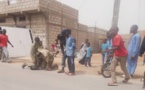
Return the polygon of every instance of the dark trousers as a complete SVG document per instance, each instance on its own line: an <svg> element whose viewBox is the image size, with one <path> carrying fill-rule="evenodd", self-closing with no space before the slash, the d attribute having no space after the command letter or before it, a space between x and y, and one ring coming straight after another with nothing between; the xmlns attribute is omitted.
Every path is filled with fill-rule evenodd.
<svg viewBox="0 0 145 90"><path fill-rule="evenodd" d="M62 60L62 67L64 68L66 66L66 62L67 56L65 55L63 55Z"/></svg>
<svg viewBox="0 0 145 90"><path fill-rule="evenodd" d="M104 65L105 59L105 53L103 53L102 56L102 65Z"/></svg>
<svg viewBox="0 0 145 90"><path fill-rule="evenodd" d="M75 68L74 57L72 56L68 56L68 68L70 73L75 73Z"/></svg>
<svg viewBox="0 0 145 90"><path fill-rule="evenodd" d="M86 57L85 62L85 66L87 66L87 65L91 67L91 57Z"/></svg>

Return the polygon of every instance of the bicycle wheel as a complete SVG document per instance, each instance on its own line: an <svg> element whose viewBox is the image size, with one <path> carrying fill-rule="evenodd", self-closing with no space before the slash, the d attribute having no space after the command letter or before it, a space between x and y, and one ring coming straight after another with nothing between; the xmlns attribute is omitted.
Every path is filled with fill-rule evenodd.
<svg viewBox="0 0 145 90"><path fill-rule="evenodd" d="M101 69L101 74L102 72L103 77L108 78L112 77L111 76L110 65L110 63L107 63L103 65Z"/></svg>

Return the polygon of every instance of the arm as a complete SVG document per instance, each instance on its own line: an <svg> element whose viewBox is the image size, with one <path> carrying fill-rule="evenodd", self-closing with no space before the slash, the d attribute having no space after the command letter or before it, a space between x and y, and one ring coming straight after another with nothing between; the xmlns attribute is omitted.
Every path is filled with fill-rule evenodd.
<svg viewBox="0 0 145 90"><path fill-rule="evenodd" d="M122 38L118 36L119 37L114 37L114 39L112 41L112 47L113 45L112 49L105 50L102 52L108 52L113 51L119 48L120 43L122 42Z"/></svg>
<svg viewBox="0 0 145 90"><path fill-rule="evenodd" d="M110 49L102 51L102 53L113 51L119 48L117 47L119 46L114 46L116 47L112 47L112 49Z"/></svg>
<svg viewBox="0 0 145 90"><path fill-rule="evenodd" d="M65 55L64 48L64 47L63 43L60 43L60 46L62 54Z"/></svg>

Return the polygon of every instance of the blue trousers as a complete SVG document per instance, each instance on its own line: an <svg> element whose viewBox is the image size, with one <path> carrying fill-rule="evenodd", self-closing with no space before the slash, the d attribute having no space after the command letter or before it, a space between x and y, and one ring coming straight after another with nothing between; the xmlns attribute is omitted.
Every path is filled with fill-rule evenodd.
<svg viewBox="0 0 145 90"><path fill-rule="evenodd" d="M75 68L74 57L72 56L68 56L68 68L70 73L75 73Z"/></svg>
<svg viewBox="0 0 145 90"><path fill-rule="evenodd" d="M104 52L102 55L102 65L104 65L106 54Z"/></svg>

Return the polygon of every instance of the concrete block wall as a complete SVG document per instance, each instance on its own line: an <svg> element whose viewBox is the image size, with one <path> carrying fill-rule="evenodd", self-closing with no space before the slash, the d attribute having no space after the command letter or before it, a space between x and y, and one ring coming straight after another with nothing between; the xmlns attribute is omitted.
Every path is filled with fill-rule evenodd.
<svg viewBox="0 0 145 90"><path fill-rule="evenodd" d="M87 25L84 25L79 23L78 26L79 30L89 31L88 30L88 29Z"/></svg>
<svg viewBox="0 0 145 90"><path fill-rule="evenodd" d="M72 18L78 19L78 10L75 9L67 5L63 4L63 14L64 16L68 16Z"/></svg>
<svg viewBox="0 0 145 90"><path fill-rule="evenodd" d="M83 30L78 30L77 41L77 47L79 51L80 47L82 44L83 43L86 41L84 40L88 38L88 32Z"/></svg>
<svg viewBox="0 0 145 90"><path fill-rule="evenodd" d="M61 25L62 23L62 17L59 15L51 13L49 13L48 17L49 15L49 23L56 24L57 25Z"/></svg>
<svg viewBox="0 0 145 90"><path fill-rule="evenodd" d="M26 10L27 11L36 9L35 5L40 5L36 8L40 8L41 11L43 11L43 13L39 11L35 12L35 14L31 13L30 16L31 16L31 20L28 19L28 17L26 17L26 21L21 21L17 20L16 25L17 26L26 25L26 28L30 28L32 31L34 38L36 37L40 37L40 38L43 42L44 47L49 47L50 49L51 44L54 43L57 36L61 31L63 28L67 28L72 30L72 36L76 39L77 45L77 47L78 51L81 45L85 40L85 39L89 39L90 42L95 52L96 50L96 46L98 37L94 31L93 32L88 31L88 27L86 25L80 24L78 22L78 11L66 5L61 5L63 4L55 0L18 0L20 2L18 3L23 3L23 4L21 7L16 5L12 5L8 6L13 8L17 7L19 11L21 9L22 11ZM6 23L0 23L0 25L7 26L15 26L15 23L12 17L5 17L6 19ZM15 15L19 17L21 15L28 16L23 13L19 13L21 14ZM35 2L34 9L32 3L32 2L34 1ZM13 10L9 13L16 12L15 9L13 12ZM47 46L47 41L50 44L48 45ZM28 4L24 7L22 7L26 4ZM1 8L0 10L0 15L1 13ZM3 5L7 4L3 2L4 3ZM26 9L31 8L28 10ZM104 37L103 34L102 37ZM31 7L32 4L32 9ZM27 14L29 14L28 12ZM47 37L48 35L48 39Z"/></svg>
<svg viewBox="0 0 145 90"><path fill-rule="evenodd" d="M74 29L78 29L78 21L76 20L74 20L70 18L63 17L63 26L66 27Z"/></svg>
<svg viewBox="0 0 145 90"><path fill-rule="evenodd" d="M6 23L0 23L1 26L9 26L14 27L15 25L15 23L12 17L7 17L6 19Z"/></svg>
<svg viewBox="0 0 145 90"><path fill-rule="evenodd" d="M46 41L46 24L44 18L42 14L35 14L37 15L32 15L31 18L31 26L27 26L30 27L31 27L32 32L33 34L33 38L38 37L43 41L43 45L46 47L47 46Z"/></svg>
<svg viewBox="0 0 145 90"><path fill-rule="evenodd" d="M5 1L1 1L0 4L2 5L0 9L0 14L14 13L18 12L29 11L27 10L31 11L29 10L35 10L39 9L39 0L17 0L15 4L10 4L9 5L8 0L3 0Z"/></svg>
<svg viewBox="0 0 145 90"><path fill-rule="evenodd" d="M61 30L61 27L59 26L49 24L48 26L49 28L49 40L48 38L49 42L49 50L51 46L51 44L55 43L56 38L57 40L57 35L60 34Z"/></svg>
<svg viewBox="0 0 145 90"><path fill-rule="evenodd" d="M90 44L93 49L94 52L95 50L95 45L96 47L95 42L96 37L95 39L95 33L93 32L88 32L88 37Z"/></svg>

